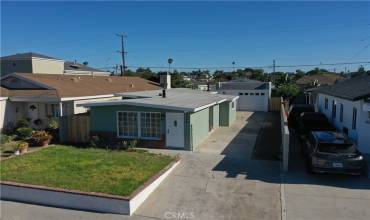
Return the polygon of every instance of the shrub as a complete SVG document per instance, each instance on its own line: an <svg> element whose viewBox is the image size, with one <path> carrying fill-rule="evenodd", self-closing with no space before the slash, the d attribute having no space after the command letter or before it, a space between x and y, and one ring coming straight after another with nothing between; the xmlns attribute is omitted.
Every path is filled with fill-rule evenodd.
<svg viewBox="0 0 370 220"><path fill-rule="evenodd" d="M59 128L59 123L57 119L55 118L50 118L48 121L47 127L48 129L52 129L55 130Z"/></svg>
<svg viewBox="0 0 370 220"><path fill-rule="evenodd" d="M49 143L52 138L52 136L45 131L41 130L43 131L36 131L32 133L32 137L31 140L34 145L39 146L44 146L44 145Z"/></svg>
<svg viewBox="0 0 370 220"><path fill-rule="evenodd" d="M0 134L0 144L2 145L8 143L14 139L14 137L10 135L2 134Z"/></svg>
<svg viewBox="0 0 370 220"><path fill-rule="evenodd" d="M16 129L26 127L30 127L30 123L28 119L24 118L22 119L21 119L16 122L16 126L15 127Z"/></svg>
<svg viewBox="0 0 370 220"><path fill-rule="evenodd" d="M16 132L18 139L25 140L31 137L32 136L32 132L33 132L32 128L28 127L21 127L17 129Z"/></svg>
<svg viewBox="0 0 370 220"><path fill-rule="evenodd" d="M132 149L137 147L137 142L139 142L135 139L136 140L132 140L129 142L128 149Z"/></svg>
<svg viewBox="0 0 370 220"><path fill-rule="evenodd" d="M94 135L90 137L90 139L89 143L90 147L96 148L100 148L99 147L101 141L98 135Z"/></svg>

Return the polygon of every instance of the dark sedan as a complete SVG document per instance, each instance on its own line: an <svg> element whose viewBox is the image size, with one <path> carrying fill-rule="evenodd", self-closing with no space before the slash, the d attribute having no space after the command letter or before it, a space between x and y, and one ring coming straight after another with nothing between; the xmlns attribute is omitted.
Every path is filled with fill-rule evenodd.
<svg viewBox="0 0 370 220"><path fill-rule="evenodd" d="M356 175L367 175L367 164L362 155L357 149L355 145L348 140L343 134L331 131L314 131L304 138L302 145L302 152L305 157L307 172L310 173L314 172L319 173L338 173Z"/></svg>
<svg viewBox="0 0 370 220"><path fill-rule="evenodd" d="M302 112L300 116L297 121L297 125L296 132L300 135L307 135L312 131L335 131L336 129L329 121L326 116L322 113L316 112Z"/></svg>

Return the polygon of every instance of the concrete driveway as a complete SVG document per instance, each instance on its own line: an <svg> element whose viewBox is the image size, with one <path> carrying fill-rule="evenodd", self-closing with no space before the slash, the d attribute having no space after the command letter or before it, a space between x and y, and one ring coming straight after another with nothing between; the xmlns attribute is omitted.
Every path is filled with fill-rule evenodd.
<svg viewBox="0 0 370 220"><path fill-rule="evenodd" d="M282 177L283 185L283 195L285 199L286 220L305 220L316 219L339 220L346 220L351 219L366 220L370 219L370 179L363 177L358 177L342 175L329 175L314 174L312 175L306 174L305 169L304 161L299 152L299 141L293 135L292 139L291 154L289 173L284 173Z"/></svg>
<svg viewBox="0 0 370 220"><path fill-rule="evenodd" d="M194 152L167 150L152 150L160 153L174 154L181 153L182 161L176 169L131 217L69 210L2 201L3 219L135 219L247 219L281 219L279 163L275 161L252 160L251 156L257 135L263 124L267 113L238 112L236 122L230 127L216 129L204 143Z"/></svg>

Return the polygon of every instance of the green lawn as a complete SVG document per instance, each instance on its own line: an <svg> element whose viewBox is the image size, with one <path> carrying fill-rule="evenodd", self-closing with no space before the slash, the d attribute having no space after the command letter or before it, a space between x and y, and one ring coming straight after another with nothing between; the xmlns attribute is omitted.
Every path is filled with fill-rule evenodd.
<svg viewBox="0 0 370 220"><path fill-rule="evenodd" d="M115 195L128 196L151 177L157 173L172 162L175 158L169 156L149 153L142 151L135 152L119 151L108 151L100 149L82 149L69 146L53 145L49 147L32 153L5 160L1 162L1 180L8 181L68 189L78 190L88 192L97 192Z"/></svg>

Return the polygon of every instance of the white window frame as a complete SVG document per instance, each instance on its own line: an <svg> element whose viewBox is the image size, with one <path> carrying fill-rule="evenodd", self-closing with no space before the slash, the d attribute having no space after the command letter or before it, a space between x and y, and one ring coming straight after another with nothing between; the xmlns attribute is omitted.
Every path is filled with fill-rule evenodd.
<svg viewBox="0 0 370 220"><path fill-rule="evenodd" d="M139 112L131 111L117 111L116 114L116 118L117 132L116 130L117 134L117 137L122 138L128 138L132 139L139 138L140 136L140 129L138 129L137 134L137 136L130 136L120 135L119 130L119 113L135 113L137 115L138 123L140 124L138 113Z"/></svg>
<svg viewBox="0 0 370 220"><path fill-rule="evenodd" d="M160 112L140 112L139 115L139 131L140 137L141 139L154 140L160 140L161 138L161 129L162 113ZM142 114L147 114L147 113L151 115L152 114L160 115L159 116L159 137L144 137L142 134L142 130L141 132L142 127L141 124L141 120Z"/></svg>
<svg viewBox="0 0 370 220"><path fill-rule="evenodd" d="M162 113L160 112L145 112L127 111L117 111L116 114L116 123L117 129L116 133L117 137L122 138L136 139L153 140L161 140L162 131L161 131ZM143 137L141 133L141 115L142 113L159 114L160 116L160 123L159 121L160 130L159 132L160 136L158 137ZM119 132L119 113L135 113L137 116L137 136L130 136L120 135Z"/></svg>

